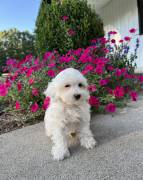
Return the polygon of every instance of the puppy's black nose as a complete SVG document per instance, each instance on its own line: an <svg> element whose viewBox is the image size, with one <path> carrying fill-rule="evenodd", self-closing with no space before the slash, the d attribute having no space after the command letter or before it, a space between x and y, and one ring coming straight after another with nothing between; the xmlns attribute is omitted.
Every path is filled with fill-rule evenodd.
<svg viewBox="0 0 143 180"><path fill-rule="evenodd" d="M74 96L76 100L79 100L81 96L80 94L75 94Z"/></svg>

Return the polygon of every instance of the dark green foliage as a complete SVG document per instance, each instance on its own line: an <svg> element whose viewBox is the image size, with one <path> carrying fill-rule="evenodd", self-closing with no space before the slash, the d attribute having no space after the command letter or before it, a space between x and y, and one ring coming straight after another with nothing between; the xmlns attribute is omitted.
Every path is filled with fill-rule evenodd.
<svg viewBox="0 0 143 180"><path fill-rule="evenodd" d="M39 54L43 54L44 52L49 51L56 49L57 50L61 53L65 53L67 50L71 49L75 49L81 47L85 47L89 45L90 44L90 40L94 38L101 37L104 35L103 26L103 24L101 20L97 14L93 11L91 9L87 4L87 1L83 0L61 0L63 1L52 0L51 4L45 3L45 1L43 0L40 8L36 23L36 27L35 31L36 35L36 46L39 53ZM69 18L66 20L61 19L65 16ZM71 31L72 35L68 32Z"/></svg>
<svg viewBox="0 0 143 180"><path fill-rule="evenodd" d="M27 54L34 54L35 52L35 46L34 48L35 39L34 35L31 34L27 31L21 32L16 29L12 29L5 31L1 31L0 34L0 71L2 71L2 66L4 66L6 61L6 59L11 58L20 59L24 58Z"/></svg>

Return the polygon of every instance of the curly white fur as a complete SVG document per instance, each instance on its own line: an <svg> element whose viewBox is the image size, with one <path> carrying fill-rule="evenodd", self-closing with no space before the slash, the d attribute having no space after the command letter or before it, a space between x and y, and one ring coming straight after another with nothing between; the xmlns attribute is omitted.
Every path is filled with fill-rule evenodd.
<svg viewBox="0 0 143 180"><path fill-rule="evenodd" d="M45 129L47 136L51 137L53 142L52 153L54 160L62 160L66 157L70 157L70 153L68 147L68 135L73 132L75 132L79 139L81 145L88 149L92 148L96 145L96 141L94 140L93 135L90 129L90 106L88 102L89 97L89 93L87 89L87 82L81 73L77 70L72 68L68 68L59 73L49 84L44 94L51 98L50 106L46 111L44 120L45 124Z"/></svg>

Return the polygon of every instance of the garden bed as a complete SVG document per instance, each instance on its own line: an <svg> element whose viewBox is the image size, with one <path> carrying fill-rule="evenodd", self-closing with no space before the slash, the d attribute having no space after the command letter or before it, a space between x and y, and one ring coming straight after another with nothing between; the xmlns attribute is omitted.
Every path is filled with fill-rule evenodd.
<svg viewBox="0 0 143 180"><path fill-rule="evenodd" d="M25 122L23 122L19 119L21 118L10 113L2 112L0 114L0 135L4 133L5 133L18 129L22 128L27 126L36 124L43 120L43 118L39 118L35 120L28 120Z"/></svg>

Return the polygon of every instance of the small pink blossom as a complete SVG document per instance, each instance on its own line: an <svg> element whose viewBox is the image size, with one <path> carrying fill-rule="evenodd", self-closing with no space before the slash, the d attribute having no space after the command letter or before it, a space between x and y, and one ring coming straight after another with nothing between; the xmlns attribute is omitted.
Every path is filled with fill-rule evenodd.
<svg viewBox="0 0 143 180"><path fill-rule="evenodd" d="M112 113L116 111L116 107L115 104L111 103L110 103L106 105L105 109L107 112L111 112Z"/></svg>
<svg viewBox="0 0 143 180"><path fill-rule="evenodd" d="M12 82L8 79L6 79L5 84L6 88L10 88L12 84Z"/></svg>
<svg viewBox="0 0 143 180"><path fill-rule="evenodd" d="M137 101L138 94L136 93L138 92L132 91L131 90L130 97L131 97L133 101Z"/></svg>
<svg viewBox="0 0 143 180"><path fill-rule="evenodd" d="M118 67L115 71L115 76L119 77L122 76L122 72L120 68L119 70Z"/></svg>
<svg viewBox="0 0 143 180"><path fill-rule="evenodd" d="M49 70L48 69L47 74L49 77L54 77L55 76L55 72L53 70Z"/></svg>
<svg viewBox="0 0 143 180"><path fill-rule="evenodd" d="M67 16L63 16L62 19L64 21L66 21L70 18Z"/></svg>
<svg viewBox="0 0 143 180"><path fill-rule="evenodd" d="M22 88L22 84L19 80L17 84L17 89L19 93L21 92Z"/></svg>
<svg viewBox="0 0 143 180"><path fill-rule="evenodd" d="M7 89L5 84L0 84L0 96L6 96L8 92L8 89Z"/></svg>
<svg viewBox="0 0 143 180"><path fill-rule="evenodd" d="M49 68L54 67L55 67L55 63L50 63L48 66Z"/></svg>
<svg viewBox="0 0 143 180"><path fill-rule="evenodd" d="M71 36L75 36L76 34L76 32L72 29L68 29L68 35Z"/></svg>
<svg viewBox="0 0 143 180"><path fill-rule="evenodd" d="M113 39L112 38L111 43L115 44L117 42L115 41L117 40Z"/></svg>
<svg viewBox="0 0 143 180"><path fill-rule="evenodd" d="M34 96L38 96L39 94L39 90L37 88L33 88L32 91L32 95Z"/></svg>
<svg viewBox="0 0 143 180"><path fill-rule="evenodd" d="M49 107L50 103L50 97L46 97L44 100L44 102L42 106L43 110L45 110Z"/></svg>
<svg viewBox="0 0 143 180"><path fill-rule="evenodd" d="M26 76L29 77L32 75L33 71L33 69L31 68L27 71Z"/></svg>
<svg viewBox="0 0 143 180"><path fill-rule="evenodd" d="M124 95L124 88L120 86L117 86L114 90L114 94L116 98L122 98Z"/></svg>
<svg viewBox="0 0 143 180"><path fill-rule="evenodd" d="M38 104L37 103L36 101L35 103L31 105L31 110L32 112L36 112L39 108Z"/></svg>
<svg viewBox="0 0 143 180"><path fill-rule="evenodd" d="M96 73L100 75L103 74L103 68L101 66L97 66L95 70Z"/></svg>
<svg viewBox="0 0 143 180"><path fill-rule="evenodd" d="M100 102L98 98L94 96L90 96L89 100L89 104L92 106L94 106L98 108L100 104Z"/></svg>
<svg viewBox="0 0 143 180"><path fill-rule="evenodd" d="M107 68L108 71L113 71L114 69L114 67L110 65L108 65Z"/></svg>
<svg viewBox="0 0 143 180"><path fill-rule="evenodd" d="M17 110L21 108L19 101L16 101L15 106L15 107Z"/></svg>
<svg viewBox="0 0 143 180"><path fill-rule="evenodd" d="M39 64L39 59L37 59L39 58L35 59L34 64L37 65Z"/></svg>
<svg viewBox="0 0 143 180"><path fill-rule="evenodd" d="M132 28L128 31L131 33L135 33L136 31L136 29L134 28Z"/></svg>
<svg viewBox="0 0 143 180"><path fill-rule="evenodd" d="M121 43L123 43L125 41L121 39L121 40L118 41Z"/></svg>
<svg viewBox="0 0 143 180"><path fill-rule="evenodd" d="M132 39L128 36L127 36L125 37L124 38L125 41L130 41Z"/></svg>
<svg viewBox="0 0 143 180"><path fill-rule="evenodd" d="M46 61L52 54L52 52L46 52L44 55L43 60Z"/></svg>
<svg viewBox="0 0 143 180"><path fill-rule="evenodd" d="M85 67L85 71L91 71L95 68L91 65L88 65Z"/></svg>
<svg viewBox="0 0 143 180"><path fill-rule="evenodd" d="M104 86L107 85L108 81L107 79L101 79L99 82L100 86Z"/></svg>
<svg viewBox="0 0 143 180"><path fill-rule="evenodd" d="M115 31L110 31L109 33L110 35L114 35L118 33Z"/></svg>
<svg viewBox="0 0 143 180"><path fill-rule="evenodd" d="M143 82L143 75L140 75L138 78L138 79L142 84Z"/></svg>
<svg viewBox="0 0 143 180"><path fill-rule="evenodd" d="M94 44L98 41L96 39L92 39L91 42L93 44Z"/></svg>
<svg viewBox="0 0 143 180"><path fill-rule="evenodd" d="M93 84L92 84L88 86L88 90L91 92L95 92L97 89L95 85Z"/></svg>
<svg viewBox="0 0 143 180"><path fill-rule="evenodd" d="M28 82L30 86L31 85L34 83L34 79L32 78L30 78Z"/></svg>
<svg viewBox="0 0 143 180"><path fill-rule="evenodd" d="M10 66L14 67L17 63L15 59L8 59L6 62L7 67L8 66Z"/></svg>

